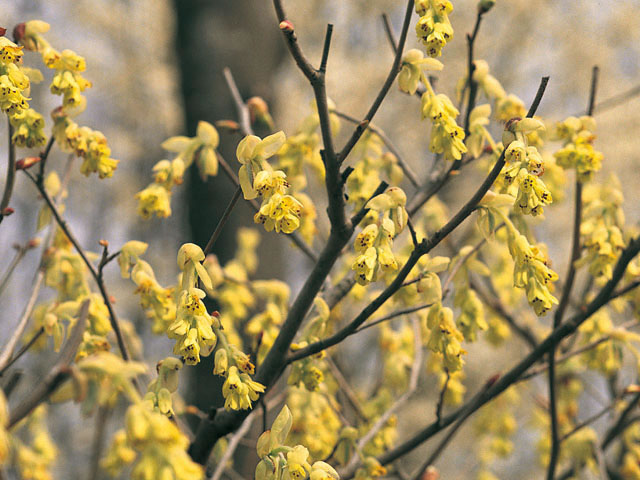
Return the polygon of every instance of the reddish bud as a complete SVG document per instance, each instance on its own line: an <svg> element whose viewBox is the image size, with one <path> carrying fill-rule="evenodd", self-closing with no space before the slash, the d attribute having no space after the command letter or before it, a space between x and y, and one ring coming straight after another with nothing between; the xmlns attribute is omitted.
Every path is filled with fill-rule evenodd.
<svg viewBox="0 0 640 480"><path fill-rule="evenodd" d="M436 467L432 466L429 466L426 471L422 474L421 480L438 480L440 476L438 471Z"/></svg>
<svg viewBox="0 0 640 480"><path fill-rule="evenodd" d="M102 239L98 242L102 247L106 247L105 248L109 246L109 242L106 240Z"/></svg>
<svg viewBox="0 0 640 480"><path fill-rule="evenodd" d="M216 318L219 318L220 316L220 315L219 311L216 310L212 312L211 313L210 315Z"/></svg>
<svg viewBox="0 0 640 480"><path fill-rule="evenodd" d="M109 301L111 304L115 304L116 302L116 298L112 295L109 296Z"/></svg>
<svg viewBox="0 0 640 480"><path fill-rule="evenodd" d="M500 373L496 373L487 380L485 384L485 387L488 388L492 386L498 381L501 376L501 374Z"/></svg>
<svg viewBox="0 0 640 480"><path fill-rule="evenodd" d="M37 156L38 157L26 157L21 159L16 162L16 169L19 170L23 170L27 169L41 161L41 157Z"/></svg>
<svg viewBox="0 0 640 480"><path fill-rule="evenodd" d="M237 122L230 120L220 120L215 122L215 126L219 129L225 129L234 132L238 131L240 128L239 124Z"/></svg>
<svg viewBox="0 0 640 480"><path fill-rule="evenodd" d="M24 23L20 23L15 26L13 32L13 36L16 42L20 42L24 37L25 33L25 23L23 22ZM2 35L4 35L4 32L2 32ZM6 32L6 29L2 29L5 30Z"/></svg>
<svg viewBox="0 0 640 480"><path fill-rule="evenodd" d="M280 30L286 33L293 33L294 31L294 27L292 23L288 20L283 20L285 21L280 22L279 26Z"/></svg>
<svg viewBox="0 0 640 480"><path fill-rule="evenodd" d="M515 123L516 123L522 120L522 118L520 117L514 117L507 121L505 125L505 130L511 131L511 129Z"/></svg>
<svg viewBox="0 0 640 480"><path fill-rule="evenodd" d="M6 28L0 27L0 36L4 36L6 33Z"/></svg>
<svg viewBox="0 0 640 480"><path fill-rule="evenodd" d="M38 247L41 243L41 239L37 237L32 239L31 239L27 242L26 247L28 249L32 249Z"/></svg>
<svg viewBox="0 0 640 480"><path fill-rule="evenodd" d="M8 216L14 213L15 210L14 209L10 207L7 207L3 209L1 213L2 216Z"/></svg>

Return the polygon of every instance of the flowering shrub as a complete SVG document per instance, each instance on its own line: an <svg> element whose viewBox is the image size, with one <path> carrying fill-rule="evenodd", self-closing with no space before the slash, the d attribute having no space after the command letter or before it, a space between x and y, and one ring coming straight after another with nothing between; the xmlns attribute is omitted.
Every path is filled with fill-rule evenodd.
<svg viewBox="0 0 640 480"><path fill-rule="evenodd" d="M625 225L619 181L598 176L604 157L598 150L594 115L598 69L594 68L587 114L554 121L536 115L549 77L544 77L530 106L504 89L486 61L471 56L480 21L494 6L494 0L480 0L473 35L469 35L469 67L451 99L429 76L447 67L446 46L454 39L455 12L450 0L409 0L399 38L388 32L396 54L386 81L364 119L353 119L328 99L325 83L333 26L328 27L319 68L313 66L298 45L296 31L279 0L273 2L287 47L314 92L315 102L302 124L289 134L278 130L263 99L241 99L228 71L227 78L241 118L213 124L201 120L194 137L174 136L161 144L169 157L154 164L152 183L130 197L142 219L171 216L172 194L189 168L197 168L201 181L223 172L237 188L207 245L183 244L177 252L176 283L164 286L158 282L144 241L130 240L114 251L102 240L102 256L86 252L63 217L68 182L46 163L52 148L82 159L81 174L112 178L118 166L104 135L78 119L87 106L83 92L90 87L85 59L69 49L59 51L47 40L48 24L35 19L15 26L12 38L0 36L0 108L10 123L8 172L0 205L0 220L14 212L10 205L16 172L27 176L43 200L36 228L49 232L19 250L42 248L33 299L43 284L56 294L51 300L31 303L0 353L1 376L23 355L53 349L58 360L24 399L14 400L8 383L0 393L0 476L11 469L24 479L52 479L59 448L47 429L47 402L79 402L83 415L103 416L125 402L126 411L106 450L96 449L100 468L109 474L147 480L196 480L233 470L230 462L241 439L256 432L255 419L263 416L263 427L253 438L256 480L372 479L392 475L406 478L404 456L423 443L433 444L432 452L407 478L437 479L439 457L464 421L474 422L478 442L476 479L497 479L496 461L507 457L516 449L519 404L533 407L538 453L547 478L578 478L585 469L611 478L640 479L640 437L635 410L640 402L640 386L616 377L626 357L640 359L633 319L640 313L640 238L636 227ZM412 115L428 121L429 149L441 173L421 179L423 172L414 173L372 119L395 82L402 92L417 97ZM134 326L119 318L102 273L114 259L155 333L175 342L149 379ZM260 237L269 234L293 243L314 265L293 299L289 285L278 279L256 280ZM381 371L375 389L367 396L346 381L334 357L334 351L368 328L375 328ZM553 209L573 182L574 213L568 272L536 237L536 228ZM224 401L204 413L186 404L177 390L186 371L211 355ZM474 342L496 348L518 336L530 348L507 372L468 383L466 365L475 361ZM240 197L254 207L256 228L239 230L235 256L222 265L212 250ZM583 370L604 377L611 385L611 399L605 410L585 420L579 395L586 386ZM399 427L408 400L422 386L436 393L432 411L423 416L424 427L408 437ZM438 197L438 190L458 174L478 178L476 187L456 213ZM30 90L43 80L42 67L53 70L50 92L62 98L48 120L31 105ZM220 125L241 134L233 162L220 155ZM534 403L521 392L525 380L546 374L547 396ZM322 224L312 185L325 187L329 231ZM615 415L604 431L595 430L592 423L610 410ZM469 218L477 222L456 244L451 237ZM412 25L424 49L404 49ZM196 414L200 423L191 432L184 416ZM262 139L252 131L257 123L271 132ZM341 132L350 131L342 149L335 148ZM619 445L618 456L605 455L611 445ZM268 430L267 414L280 411Z"/></svg>

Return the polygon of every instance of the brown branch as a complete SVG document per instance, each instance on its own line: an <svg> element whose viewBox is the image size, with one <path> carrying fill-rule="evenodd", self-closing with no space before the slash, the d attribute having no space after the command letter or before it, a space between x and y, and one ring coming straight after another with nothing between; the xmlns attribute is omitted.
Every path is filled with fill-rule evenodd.
<svg viewBox="0 0 640 480"><path fill-rule="evenodd" d="M70 373L69 367L75 357L77 349L82 340L89 310L90 300L86 299L80 306L76 323L71 331L67 340L58 357L58 360L53 368L37 386L33 389L31 393L11 410L8 428L10 429L29 414L41 403L47 400L60 384L69 377Z"/></svg>
<svg viewBox="0 0 640 480"><path fill-rule="evenodd" d="M611 278L602 288L596 297L586 307L584 311L578 313L562 324L556 329L530 353L502 376L485 391L481 392L479 399L471 401L449 415L445 416L441 422L436 421L426 427L400 445L378 457L378 461L384 465L388 464L405 455L459 419L473 403L474 411L499 395L516 382L533 365L549 352L555 344L574 333L576 329L608 302L613 291L623 276L627 266L640 251L640 236L631 241L620 257L615 267ZM346 480L350 479L354 472L350 471L342 478ZM636 404L640 401L640 393Z"/></svg>
<svg viewBox="0 0 640 480"><path fill-rule="evenodd" d="M7 370L9 368L30 349L33 345L40 337L44 332L44 327L41 327L21 349L0 369L0 377L2 377Z"/></svg>

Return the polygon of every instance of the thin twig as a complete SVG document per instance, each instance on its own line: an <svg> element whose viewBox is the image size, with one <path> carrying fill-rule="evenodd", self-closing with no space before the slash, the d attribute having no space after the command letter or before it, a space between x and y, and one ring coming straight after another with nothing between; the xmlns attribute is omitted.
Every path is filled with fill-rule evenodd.
<svg viewBox="0 0 640 480"><path fill-rule="evenodd" d="M3 349L2 353L0 355L0 372L4 372L6 368L8 368L11 363L11 358L20 339L27 325L30 318L44 279L44 271L40 268L36 273L30 298L29 298L17 325L14 329L11 337Z"/></svg>
<svg viewBox="0 0 640 480"><path fill-rule="evenodd" d="M5 216L5 210L8 206L12 195L15 182L16 166L16 151L15 146L12 140L13 132L13 127L8 119L8 157L7 172L4 190L0 203L0 221L1 223Z"/></svg>
<svg viewBox="0 0 640 480"><path fill-rule="evenodd" d="M229 203L226 207L208 242L203 250L204 254L206 255L211 252L213 247L215 243L222 231L234 208L242 193L241 187L237 187Z"/></svg>
<svg viewBox="0 0 640 480"><path fill-rule="evenodd" d="M40 337L44 332L44 327L41 327L31 338L16 354L16 355L11 358L4 367L0 368L0 377L2 377L7 370L9 368L27 352L31 347Z"/></svg>
<svg viewBox="0 0 640 480"><path fill-rule="evenodd" d="M394 413L406 403L410 397L417 389L419 376L423 360L423 353L421 341L421 334L419 321L415 318L411 320L414 336L414 360L412 364L408 388L378 419L364 435L359 439L356 447L356 451L361 451L385 425ZM355 453L345 468L353 467L357 463L358 457Z"/></svg>
<svg viewBox="0 0 640 480"><path fill-rule="evenodd" d="M444 370L446 375L445 381L442 388L440 392L439 398L436 409L436 418L438 422L442 422L442 415L445 401L445 397L450 379L450 374L449 370L445 366Z"/></svg>
<svg viewBox="0 0 640 480"><path fill-rule="evenodd" d="M224 472L228 462L233 456L238 446L241 439L247 434L251 427L256 416L255 412L259 411L257 410L247 416L238 430L230 438L226 449L218 464L217 462L216 468L209 480L219 480Z"/></svg>
<svg viewBox="0 0 640 480"><path fill-rule="evenodd" d="M290 234L283 234L283 236L290 238L293 242L311 261L316 262L318 261L317 255L313 252L296 231L295 231ZM218 161L225 174L234 185L238 188L240 187L239 179L235 173L220 153L216 152ZM257 213L260 209L260 205L252 198L249 203L253 210Z"/></svg>
<svg viewBox="0 0 640 480"><path fill-rule="evenodd" d="M468 418L482 402L482 395L492 386L491 379L469 404L465 411L462 412L458 419L446 435L437 446L431 455L415 473L411 475L411 480L418 480L427 469L429 466L433 465L451 441L458 430Z"/></svg>
<svg viewBox="0 0 640 480"><path fill-rule="evenodd" d="M28 250L25 246L21 245L16 245L16 252L2 279L0 283L0 295L3 293L15 269L19 263L24 257Z"/></svg>
<svg viewBox="0 0 640 480"><path fill-rule="evenodd" d="M364 413L362 406L356 394L351 387L350 383L347 381L342 372L331 356L327 355L324 359L328 366L332 375L338 384L340 390L346 397L353 410L361 420L366 421L367 417Z"/></svg>
<svg viewBox="0 0 640 480"><path fill-rule="evenodd" d="M8 428L10 429L29 414L41 403L47 399L70 374L69 366L75 357L77 349L82 340L89 310L90 300L86 299L82 304L79 309L77 321L70 333L67 340L58 357L58 360L53 368L37 386L33 389L31 393L11 410Z"/></svg>
<svg viewBox="0 0 640 480"><path fill-rule="evenodd" d="M393 84L400 70L402 57L407 36L410 22L413 11L414 0L408 0L402 29L396 51L395 57L390 71L385 82L369 110L348 141L338 155L338 162L342 163L360 138L364 132L366 127L372 120Z"/></svg>
<svg viewBox="0 0 640 480"><path fill-rule="evenodd" d="M90 466L88 480L97 480L98 478L100 466L100 461L105 445L105 437L107 421L110 413L110 408L106 406L100 406L97 411L95 421L95 426L92 449L90 461Z"/></svg>
<svg viewBox="0 0 640 480"><path fill-rule="evenodd" d="M553 328L557 329L562 321L571 296L571 291L574 283L576 271L575 265L581 254L580 237L580 229L582 217L582 183L576 171L574 210L575 208L571 251L569 268L563 290L561 299L554 315ZM555 367L555 355L556 347L554 346L549 353L548 383L549 387L549 407L551 431L551 447L550 458L547 471L547 480L554 480L557 463L560 452L560 445L556 398ZM588 115L592 115L597 91L598 67L594 67L592 71L590 94L588 106Z"/></svg>
<svg viewBox="0 0 640 480"><path fill-rule="evenodd" d="M116 337L119 349L124 360L128 361L130 357L120 326L118 319L105 286L104 282L96 268L88 258L85 252L71 231L66 222L61 216L55 204L46 190L29 171L24 170L25 175L32 181L47 204L60 228L68 239L72 243L94 279L99 289L104 302L109 312L110 323Z"/></svg>
<svg viewBox="0 0 640 480"><path fill-rule="evenodd" d="M468 99L465 116L464 127L465 138L469 137L470 129L470 115L475 106L476 99L478 88L478 83L472 78L475 71L474 54L474 46L475 42L483 15L485 11L479 7L476 17L475 25L472 34L466 36L468 53L467 80L462 96L464 98L465 93L468 89ZM452 166L452 173L457 172L460 168L463 159L455 160Z"/></svg>
<svg viewBox="0 0 640 480"><path fill-rule="evenodd" d="M610 296L622 278L628 265L640 252L640 237L631 240L628 246L620 256L610 279L601 289L594 299L587 306L585 310L577 313L570 319L562 324L555 330L530 353L502 376L489 388L481 396L481 401L477 402L474 408L476 410L503 392L512 385L533 365L549 352L553 345L571 335L589 318L609 301ZM403 456L456 421L465 412L469 405L469 403L443 418L441 423L434 422L423 429L409 439L380 456L377 460L383 465L390 463ZM640 400L640 394L637 394L625 410L618 421L616 430L611 430L609 442L618 435L626 419L621 417L635 408ZM350 471L341 478L348 480L356 472Z"/></svg>
<svg viewBox="0 0 640 480"><path fill-rule="evenodd" d="M388 150L395 156L398 161L398 164L407 178L415 188L419 188L420 184L416 175L395 146L385 133L383 130L371 123L369 123L366 128L379 137ZM346 113L333 109L331 112L343 119L355 124L359 124L360 120Z"/></svg>

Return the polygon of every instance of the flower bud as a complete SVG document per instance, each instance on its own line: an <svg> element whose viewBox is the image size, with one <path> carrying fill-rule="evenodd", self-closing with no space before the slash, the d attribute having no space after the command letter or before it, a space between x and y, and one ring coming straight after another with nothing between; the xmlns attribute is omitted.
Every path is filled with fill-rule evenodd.
<svg viewBox="0 0 640 480"><path fill-rule="evenodd" d="M26 157L21 159L16 162L16 169L19 170L24 170L29 168L37 163L41 162L41 157L37 156L38 157Z"/></svg>
<svg viewBox="0 0 640 480"><path fill-rule="evenodd" d="M285 33L293 33L294 31L294 27L292 23L288 20L283 20L285 21L280 22L279 26L280 30L284 32Z"/></svg>
<svg viewBox="0 0 640 480"><path fill-rule="evenodd" d="M478 4L478 11L482 14L486 13L487 12L492 9L495 4L495 0L481 0Z"/></svg>

